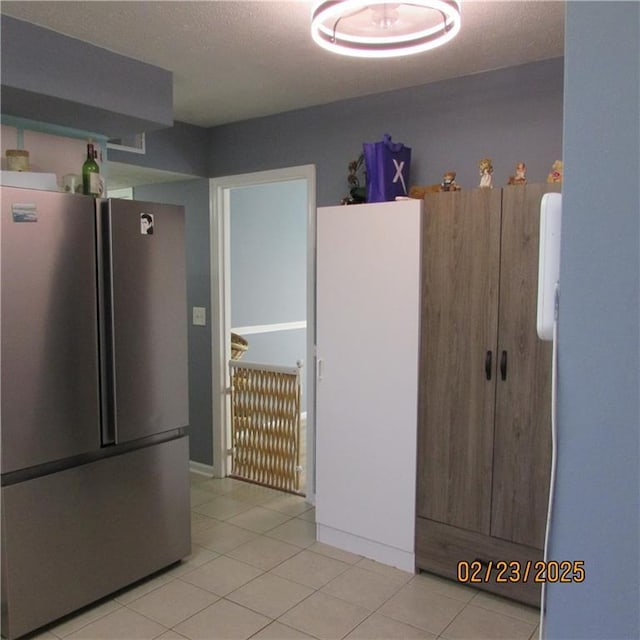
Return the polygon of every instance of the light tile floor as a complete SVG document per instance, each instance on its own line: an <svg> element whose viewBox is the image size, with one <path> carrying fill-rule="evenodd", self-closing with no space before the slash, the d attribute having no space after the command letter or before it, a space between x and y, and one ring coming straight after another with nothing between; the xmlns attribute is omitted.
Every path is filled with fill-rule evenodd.
<svg viewBox="0 0 640 640"><path fill-rule="evenodd" d="M192 554L183 561L31 636L40 640L143 640L147 639L178 640L230 640L347 639L351 640L442 639L492 639L527 640L537 638L538 611L428 574L413 575L316 542L314 511L302 498L230 479L214 480L192 476Z"/></svg>

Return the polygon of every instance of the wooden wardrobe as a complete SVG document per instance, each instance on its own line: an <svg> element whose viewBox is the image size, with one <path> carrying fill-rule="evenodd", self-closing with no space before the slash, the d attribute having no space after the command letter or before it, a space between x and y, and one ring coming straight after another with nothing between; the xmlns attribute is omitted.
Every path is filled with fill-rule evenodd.
<svg viewBox="0 0 640 640"><path fill-rule="evenodd" d="M483 568L482 578L475 586L533 605L539 605L540 589L531 570L528 580L496 581L496 562L517 562L522 566L542 559L547 511L551 448L551 343L541 341L536 334L539 209L543 193L557 190L554 185L528 185L433 194L425 196L422 238L422 290L416 514L416 568L458 579L458 562L479 562Z"/></svg>

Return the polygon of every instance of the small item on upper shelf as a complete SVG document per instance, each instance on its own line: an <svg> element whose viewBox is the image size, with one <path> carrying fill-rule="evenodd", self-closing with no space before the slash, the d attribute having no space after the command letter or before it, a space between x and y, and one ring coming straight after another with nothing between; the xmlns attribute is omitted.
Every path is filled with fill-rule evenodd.
<svg viewBox="0 0 640 640"><path fill-rule="evenodd" d="M508 181L508 185L525 185L527 181L526 178L526 166L524 162L518 162L516 165L515 175L510 176Z"/></svg>
<svg viewBox="0 0 640 640"><path fill-rule="evenodd" d="M94 144L94 159L98 165L99 179L100 183L99 188L101 197L106 197L106 185L104 172L101 169L103 161L102 151L102 147L100 145L96 146Z"/></svg>
<svg viewBox="0 0 640 640"><path fill-rule="evenodd" d="M87 145L87 158L83 164L82 168L83 194L95 197L101 197L103 184L101 180L99 166L96 160L96 152L93 142L90 141Z"/></svg>
<svg viewBox="0 0 640 640"><path fill-rule="evenodd" d="M83 188L82 177L77 174L65 174L62 181L63 191L69 193L83 193Z"/></svg>
<svg viewBox="0 0 640 640"><path fill-rule="evenodd" d="M556 160L552 166L552 171L548 174L547 181L549 183L562 183L563 177L563 162L560 160Z"/></svg>
<svg viewBox="0 0 640 640"><path fill-rule="evenodd" d="M19 149L7 149L6 152L7 169L10 171L29 171L30 167L29 162L29 153L27 150Z"/></svg>
<svg viewBox="0 0 640 640"><path fill-rule="evenodd" d="M457 175L455 171L448 171L443 176L443 180L440 185L440 191L445 192L458 191L462 188L455 182L456 175Z"/></svg>
<svg viewBox="0 0 640 640"><path fill-rule="evenodd" d="M479 163L479 171L481 177L479 187L482 188L492 188L492 175L493 171L492 160L489 158L482 158Z"/></svg>

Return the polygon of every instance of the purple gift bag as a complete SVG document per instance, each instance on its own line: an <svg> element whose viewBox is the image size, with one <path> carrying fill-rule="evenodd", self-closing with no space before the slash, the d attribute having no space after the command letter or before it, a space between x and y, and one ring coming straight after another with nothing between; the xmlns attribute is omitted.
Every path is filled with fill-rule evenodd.
<svg viewBox="0 0 640 640"><path fill-rule="evenodd" d="M384 134L384 139L379 142L363 144L363 149L366 168L366 197L368 203L392 201L398 196L407 196L409 185L409 174L411 155L411 149L401 143L392 143L390 134Z"/></svg>

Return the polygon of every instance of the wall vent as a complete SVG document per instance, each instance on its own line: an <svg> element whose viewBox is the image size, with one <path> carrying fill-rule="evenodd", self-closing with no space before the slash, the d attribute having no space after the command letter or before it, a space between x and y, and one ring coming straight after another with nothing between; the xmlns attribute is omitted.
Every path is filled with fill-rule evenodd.
<svg viewBox="0 0 640 640"><path fill-rule="evenodd" d="M135 134L118 138L109 139L107 142L107 148L133 153L142 154L146 154L145 143L145 133L138 134Z"/></svg>

